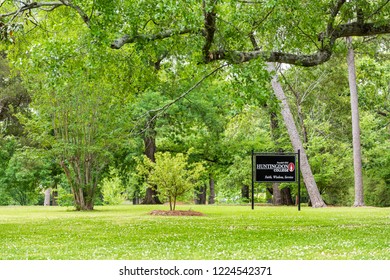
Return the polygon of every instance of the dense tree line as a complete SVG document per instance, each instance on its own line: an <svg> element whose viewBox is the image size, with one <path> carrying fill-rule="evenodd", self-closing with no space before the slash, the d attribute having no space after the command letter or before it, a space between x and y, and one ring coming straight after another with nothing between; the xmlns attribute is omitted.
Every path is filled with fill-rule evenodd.
<svg viewBox="0 0 390 280"><path fill-rule="evenodd" d="M312 174L314 185L305 180L307 201L317 207L328 204L353 205L353 186L352 141L347 60L347 45L343 39L350 36L358 37L354 43L360 114L363 176L366 205L390 206L390 141L389 42L388 1L239 1L159 1L119 1L48 1L36 2L2 1L0 16L2 58L0 80L1 153L0 190L3 204L27 204L42 203L43 191L50 188L58 194L59 203L74 203L78 210L91 210L96 202L112 201L107 196L127 197L135 202L161 203L166 197L159 195L157 180L148 180L139 167L143 155L156 163L156 153L184 154L189 164L202 163L204 173L194 185L194 196L197 202L248 201L251 176L250 151L290 151L297 148L288 128L295 127L300 147L305 151ZM294 184L270 185L258 185L256 201L290 204L295 202L296 188ZM287 63L278 68L277 79L265 62ZM287 123L283 107L292 112L292 123ZM278 96L272 77L285 96Z"/></svg>

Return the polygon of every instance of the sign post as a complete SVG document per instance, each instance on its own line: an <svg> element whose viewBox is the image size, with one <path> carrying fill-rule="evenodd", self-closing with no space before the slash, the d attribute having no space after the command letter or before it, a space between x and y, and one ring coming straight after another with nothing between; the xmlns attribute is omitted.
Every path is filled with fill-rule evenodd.
<svg viewBox="0 0 390 280"><path fill-rule="evenodd" d="M298 149L298 203L297 201L298 207L298 211L302 210L301 209L301 204L300 206L301 200L301 198L300 193L301 195L300 186L300 149Z"/></svg>
<svg viewBox="0 0 390 280"><path fill-rule="evenodd" d="M252 209L254 209L254 182L270 182L274 183L287 182L294 182L298 181L298 211L300 211L300 150L296 153L255 153L252 149Z"/></svg>
<svg viewBox="0 0 390 280"><path fill-rule="evenodd" d="M252 187L251 185L252 189L252 211L254 208L254 170L253 166L254 160L254 150L252 150L252 158L251 156L252 160Z"/></svg>

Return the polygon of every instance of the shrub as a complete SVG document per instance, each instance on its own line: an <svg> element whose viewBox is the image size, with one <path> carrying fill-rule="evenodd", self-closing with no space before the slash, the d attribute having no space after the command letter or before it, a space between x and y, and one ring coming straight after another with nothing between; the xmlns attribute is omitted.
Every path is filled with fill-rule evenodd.
<svg viewBox="0 0 390 280"><path fill-rule="evenodd" d="M148 169L151 170L146 182L151 186L158 185L159 195L168 200L170 205L170 210L175 210L177 199L188 195L192 195L196 186L203 183L200 179L204 172L204 168L201 163L188 164L188 156L179 153L175 155L172 155L168 152L164 153L156 153L156 164L145 158L144 163L144 169Z"/></svg>
<svg viewBox="0 0 390 280"><path fill-rule="evenodd" d="M113 205L118 205L124 202L126 198L125 192L125 188L122 183L120 178L115 170L110 171L111 178L107 178L103 179L101 186L101 190L103 198L103 202L104 204Z"/></svg>

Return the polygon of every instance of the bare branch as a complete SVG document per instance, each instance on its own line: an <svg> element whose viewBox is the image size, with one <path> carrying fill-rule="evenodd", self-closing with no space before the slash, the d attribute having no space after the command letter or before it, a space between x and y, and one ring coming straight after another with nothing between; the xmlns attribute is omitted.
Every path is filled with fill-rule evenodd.
<svg viewBox="0 0 390 280"><path fill-rule="evenodd" d="M23 3L23 5L18 9L14 11L4 14L0 14L0 19L3 18L11 16L16 16L23 13L24 12L30 10L38 9L44 7L49 7L53 9L65 5L61 2L35 2L31 3ZM2 5L4 3L3 1Z"/></svg>
<svg viewBox="0 0 390 280"><path fill-rule="evenodd" d="M256 22L255 22L254 26L255 28L259 27L262 23L266 21L273 12L276 6L275 4L268 12L260 21Z"/></svg>
<svg viewBox="0 0 390 280"><path fill-rule="evenodd" d="M152 116L149 120L148 118L148 123L152 123L153 122L160 116L165 112L174 104L184 98L201 84L208 78L216 73L220 70L230 65L228 63L224 63L224 64L216 68L212 71L204 76L196 83L187 90L180 95L163 106L159 108L151 110L150 110L143 115L144 116L148 115Z"/></svg>
<svg viewBox="0 0 390 280"><path fill-rule="evenodd" d="M77 11L77 12L83 20L88 27L90 27L90 19L86 13L82 10L80 6L73 4L74 3L70 0L60 0L64 5L69 7Z"/></svg>
<svg viewBox="0 0 390 280"><path fill-rule="evenodd" d="M381 10L388 4L390 3L390 0L388 0L375 11L370 15L367 17L368 19L373 17L375 15L379 13L380 11Z"/></svg>
<svg viewBox="0 0 390 280"><path fill-rule="evenodd" d="M298 30L310 40L317 48L318 49L320 49L320 47L318 46L316 41L308 34L299 26L299 24L294 25L296 26Z"/></svg>
<svg viewBox="0 0 390 280"><path fill-rule="evenodd" d="M55 9L61 6L66 6L71 8L75 10L80 16L89 28L90 24L90 19L86 14L81 8L80 6L76 5L70 0L59 0L59 2L35 2L29 3L19 2L22 4L20 7L13 11L8 13L2 14L0 14L0 19L13 16L12 17L10 21L13 21L14 18L22 14L26 11L29 11L37 9L43 10L47 12L53 11ZM3 2L0 4L2 5L5 3Z"/></svg>

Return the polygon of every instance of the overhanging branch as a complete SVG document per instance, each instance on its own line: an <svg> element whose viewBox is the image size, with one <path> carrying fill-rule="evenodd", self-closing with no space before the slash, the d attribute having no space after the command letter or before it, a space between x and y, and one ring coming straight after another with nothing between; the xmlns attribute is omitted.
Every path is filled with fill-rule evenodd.
<svg viewBox="0 0 390 280"><path fill-rule="evenodd" d="M46 7L49 7L50 9L51 10L64 5L62 2L34 2L32 3L25 3L18 9L8 13L2 14L0 14L0 19L12 16L16 16L23 13L24 12L30 10L38 9Z"/></svg>
<svg viewBox="0 0 390 280"><path fill-rule="evenodd" d="M330 50L320 50L313 54L309 55L301 54L297 54L278 52L269 52L258 50L245 52L239 51L224 51L220 50L210 54L210 61L221 60L227 60L233 63L242 63L247 62L254 59L260 58L267 62L275 62L282 63L291 64L308 67L315 66L323 63L329 60L332 54Z"/></svg>
<svg viewBox="0 0 390 280"><path fill-rule="evenodd" d="M148 35L143 35L139 34L134 36L126 35L116 40L112 43L111 47L117 49L128 43L135 43L141 41L150 41L163 39L171 37L175 35L189 34L194 35L203 35L205 39L205 44L202 51L205 57L205 63L217 60L227 60L233 63L243 63L257 58L261 58L267 62L277 62L305 66L307 67L319 65L329 60L332 55L332 51L336 40L342 38L353 36L370 36L390 33L390 22L380 24L373 22L353 22L334 26L335 21L343 6L348 1L344 0L335 0L329 12L329 17L327 21L326 30L318 34L318 38L321 42L321 46L319 50L310 54L293 53L276 51L268 52L259 49L252 51L244 51L223 49L211 51L215 29L215 15L204 13L205 19L205 24L203 29L184 29L178 32L172 30L164 31L160 33ZM388 3L388 0L381 8Z"/></svg>
<svg viewBox="0 0 390 280"><path fill-rule="evenodd" d="M173 105L178 102L185 97L200 85L208 78L229 65L228 63L224 63L224 64L216 68L212 71L204 76L187 90L174 99L170 101L163 106L159 108L147 111L143 116L148 115L152 117L148 118L148 122L147 126L149 126L149 124L153 122L165 112Z"/></svg>
<svg viewBox="0 0 390 280"><path fill-rule="evenodd" d="M47 12L53 11L55 9L62 6L66 6L71 8L75 10L80 16L88 27L90 27L90 19L80 6L76 5L70 0L60 0L57 2L36 2L28 3L20 2L23 4L19 7L14 9L16 10L4 14L0 14L0 19L10 17L12 17L10 21L11 21L16 17L23 14L24 12L39 9L43 10ZM4 5L4 2L0 3ZM48 9L43 9L43 8L47 8Z"/></svg>
<svg viewBox="0 0 390 280"><path fill-rule="evenodd" d="M64 5L69 7L75 10L83 20L85 24L89 27L90 27L90 19L89 17L83 10L80 6L73 4L74 3L70 0L60 0Z"/></svg>
<svg viewBox="0 0 390 280"><path fill-rule="evenodd" d="M128 35L125 35L120 38L116 39L111 45L111 48L115 49L119 49L123 47L124 45L141 41L152 41L159 40L172 37L176 35L193 34L203 34L203 31L200 29L186 28L178 31L176 30L169 30L159 33L147 35L148 34L140 34L132 36Z"/></svg>

